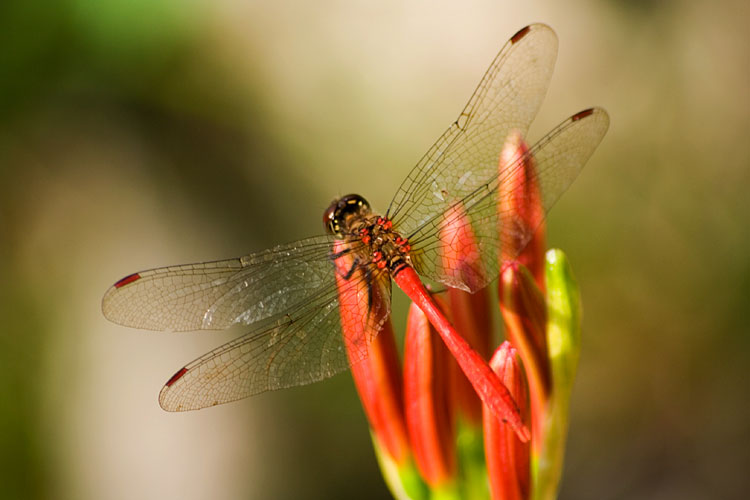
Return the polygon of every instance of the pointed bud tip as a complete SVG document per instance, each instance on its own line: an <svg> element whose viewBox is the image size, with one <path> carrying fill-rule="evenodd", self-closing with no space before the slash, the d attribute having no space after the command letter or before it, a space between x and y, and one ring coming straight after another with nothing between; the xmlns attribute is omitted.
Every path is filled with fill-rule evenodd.
<svg viewBox="0 0 750 500"><path fill-rule="evenodd" d="M518 429L516 429L516 433L521 442L525 443L529 442L531 438L531 434L530 431L527 426L524 425Z"/></svg>

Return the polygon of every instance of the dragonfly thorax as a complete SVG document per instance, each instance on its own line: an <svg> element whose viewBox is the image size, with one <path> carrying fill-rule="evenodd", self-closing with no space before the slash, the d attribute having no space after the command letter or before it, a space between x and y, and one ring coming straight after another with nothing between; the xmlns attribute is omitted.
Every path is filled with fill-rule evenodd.
<svg viewBox="0 0 750 500"><path fill-rule="evenodd" d="M409 253L411 248L407 240L394 230L392 221L387 218L371 214L356 222L351 226L355 236L363 245L369 256L369 262L380 269L387 269L392 272L397 272L402 266L411 264Z"/></svg>
<svg viewBox="0 0 750 500"><path fill-rule="evenodd" d="M324 213L324 221L328 233L340 239L353 243L362 260L360 264L371 264L381 269L387 268L392 271L409 262L409 256L410 246L407 240L393 230L393 223L387 218L373 214L367 201L359 195L353 194L343 197L333 202Z"/></svg>

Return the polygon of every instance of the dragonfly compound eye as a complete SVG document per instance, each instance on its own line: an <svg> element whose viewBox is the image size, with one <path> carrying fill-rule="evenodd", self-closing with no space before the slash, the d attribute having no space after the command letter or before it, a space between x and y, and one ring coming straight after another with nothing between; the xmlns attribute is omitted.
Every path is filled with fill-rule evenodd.
<svg viewBox="0 0 750 500"><path fill-rule="evenodd" d="M359 195L351 194L340 198L331 203L324 213L323 220L327 233L339 236L347 232L347 229L350 225L353 217L357 218L367 216L370 212L370 207L367 201Z"/></svg>

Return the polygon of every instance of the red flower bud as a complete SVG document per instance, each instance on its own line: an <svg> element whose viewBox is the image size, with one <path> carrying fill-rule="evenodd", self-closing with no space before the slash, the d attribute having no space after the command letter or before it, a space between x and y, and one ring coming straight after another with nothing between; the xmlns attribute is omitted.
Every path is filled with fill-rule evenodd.
<svg viewBox="0 0 750 500"><path fill-rule="evenodd" d="M484 430L485 452L492 499L513 500L523 500L529 498L530 482L529 442L523 443L512 430L505 425L484 406ZM507 340L498 349L490 362L491 368L495 371L518 403L522 418L527 421L529 417L528 397L524 374L516 357L516 351Z"/></svg>
<svg viewBox="0 0 750 500"><path fill-rule="evenodd" d="M528 380L531 399L532 433L535 449L541 446L545 412L551 386L549 361L547 352L546 329L547 319L546 300L530 273L525 267L516 262L507 263L501 274L499 286L500 305L506 336L518 350L524 366Z"/></svg>
<svg viewBox="0 0 750 500"><path fill-rule="evenodd" d="M356 275L362 271L356 270L348 281L344 279L353 264L352 257L344 255L336 260L341 320L344 341L351 364L352 375L370 425L375 436L386 451L397 464L402 464L410 455L403 406L400 362L390 318L381 326L377 324L365 323L361 318L368 318L368 291L363 281ZM382 310L388 306L381 301L391 300L382 294L379 288L374 285L370 310ZM337 241L333 251L339 253L347 247L343 241ZM363 349L367 349L367 356L363 360ZM355 289L350 283L360 283Z"/></svg>
<svg viewBox="0 0 750 500"><path fill-rule="evenodd" d="M417 465L424 480L432 487L439 487L454 479L456 469L454 428L450 407L450 393L446 390L450 373L450 354L421 309L412 303L408 315L404 353L404 390L406 419L410 441Z"/></svg>
<svg viewBox="0 0 750 500"><path fill-rule="evenodd" d="M481 259L481 255L468 218L461 205L457 205L446 216L441 227L442 256L443 268L450 271L457 282L463 283L473 289L486 281L485 271ZM449 297L452 323L456 329L484 359L490 359L492 336L492 323L490 311L490 298L488 289L484 287L473 294L456 288L449 288L447 292ZM472 423L479 424L482 412L481 402L469 381L457 365L452 363L452 387L455 403L462 416Z"/></svg>
<svg viewBox="0 0 750 500"><path fill-rule="evenodd" d="M499 217L502 237L501 262L501 273L499 285L500 306L505 326L506 336L518 349L528 377L531 396L532 432L535 448L541 446L545 408L550 389L550 377L546 338L546 304L544 294L545 237L544 224L545 211L534 159L520 133L512 132L507 139L500 156L499 167Z"/></svg>
<svg viewBox="0 0 750 500"><path fill-rule="evenodd" d="M544 267L545 241L544 220L545 212L533 156L529 152L529 148L519 132L512 132L507 139L500 155L499 166L499 219L501 226L500 234L502 238L501 263L517 260L530 270L540 289L544 292Z"/></svg>

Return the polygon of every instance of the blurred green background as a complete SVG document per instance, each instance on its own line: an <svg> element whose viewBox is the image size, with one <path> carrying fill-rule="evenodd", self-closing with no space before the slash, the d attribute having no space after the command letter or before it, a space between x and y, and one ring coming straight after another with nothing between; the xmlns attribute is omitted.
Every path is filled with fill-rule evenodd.
<svg viewBox="0 0 750 500"><path fill-rule="evenodd" d="M384 498L387 494L376 466L365 421L349 376L198 412L171 414L161 411L156 398L162 383L182 364L242 332L158 334L108 324L99 311L102 293L118 278L142 268L236 256L322 231L321 212L335 196L359 191L382 211L412 165L456 116L499 47L522 26L538 20L552 25L561 40L558 64L546 102L530 135L533 140L569 114L594 104L606 107L612 116L611 130L583 173L549 217L549 243L567 251L581 286L585 310L581 364L573 399L572 425L561 499L657 499L745 498L750 490L750 406L748 398L750 265L750 146L750 5L746 0L708 1L437 2L359 1L279 2L144 0L59 0L43 2L4 0L0 4L0 316L0 497L72 499Z"/></svg>

